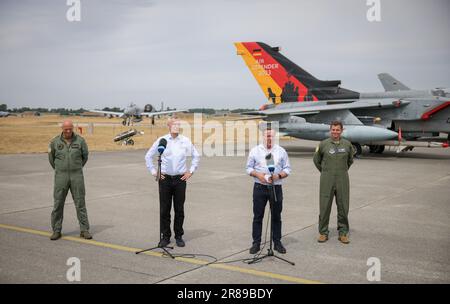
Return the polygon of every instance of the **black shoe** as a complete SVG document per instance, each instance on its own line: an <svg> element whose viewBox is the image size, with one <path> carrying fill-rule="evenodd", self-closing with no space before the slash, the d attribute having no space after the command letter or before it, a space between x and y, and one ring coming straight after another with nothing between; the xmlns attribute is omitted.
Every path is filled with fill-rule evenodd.
<svg viewBox="0 0 450 304"><path fill-rule="evenodd" d="M163 239L158 243L158 247L162 248L167 247L170 243L170 239Z"/></svg>
<svg viewBox="0 0 450 304"><path fill-rule="evenodd" d="M282 244L281 241L280 243L276 243L274 246L274 249L279 252L279 253L284 254L287 252L285 248Z"/></svg>
<svg viewBox="0 0 450 304"><path fill-rule="evenodd" d="M176 238L176 245L179 247L185 247L185 243L184 240L180 237L181 238Z"/></svg>
<svg viewBox="0 0 450 304"><path fill-rule="evenodd" d="M250 254L255 254L259 252L260 250L260 244L253 244L249 251Z"/></svg>

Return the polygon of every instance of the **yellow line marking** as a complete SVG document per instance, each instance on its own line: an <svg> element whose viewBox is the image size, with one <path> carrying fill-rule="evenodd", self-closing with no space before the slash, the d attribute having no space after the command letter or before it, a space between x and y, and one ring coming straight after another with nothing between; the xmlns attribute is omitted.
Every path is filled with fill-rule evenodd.
<svg viewBox="0 0 450 304"><path fill-rule="evenodd" d="M208 267L249 274L256 276L270 278L290 282L306 284L321 284L321 282L312 280L269 272L236 266L221 264L209 264ZM82 238L69 236L63 236L61 239L85 244L122 251L134 253L142 249L113 244L109 243L92 240L87 240ZM49 237L52 234L49 232L16 226L0 224L0 228L37 235ZM174 258L178 261L186 262L191 264L204 265L211 263L202 259L179 257ZM148 255L158 257L163 257L163 253L148 251L141 253Z"/></svg>

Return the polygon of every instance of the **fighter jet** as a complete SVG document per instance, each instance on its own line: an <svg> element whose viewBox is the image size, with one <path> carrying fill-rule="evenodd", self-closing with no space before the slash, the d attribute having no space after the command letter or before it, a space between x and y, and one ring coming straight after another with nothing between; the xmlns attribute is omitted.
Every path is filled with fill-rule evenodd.
<svg viewBox="0 0 450 304"><path fill-rule="evenodd" d="M244 114L256 115L267 121L278 121L280 131L286 135L309 140L322 140L328 137L329 125L332 120L341 120L344 124L344 136L352 142L358 155L362 153L362 145L367 145L372 153L382 153L387 145L398 146L397 151L412 150L414 146L437 147L448 147L448 142L442 142L439 133L450 133L450 88L440 88L429 90L412 90L389 74L383 73L378 76L386 92L362 93L340 87L341 80L319 80L281 54L279 47L272 47L262 42L235 42L237 54L241 56L260 86L268 100L259 110Z"/></svg>
<svg viewBox="0 0 450 304"><path fill-rule="evenodd" d="M176 110L162 111L164 110L157 111L153 106L149 104L145 105L143 110L133 103L130 103L128 107L122 112L107 111L97 110L89 110L90 112L99 113L103 114L111 118L114 117L119 117L123 118L122 124L129 126L135 123L141 122L144 116L152 118L152 124L154 116L164 115L176 113L181 112L185 112L185 110Z"/></svg>

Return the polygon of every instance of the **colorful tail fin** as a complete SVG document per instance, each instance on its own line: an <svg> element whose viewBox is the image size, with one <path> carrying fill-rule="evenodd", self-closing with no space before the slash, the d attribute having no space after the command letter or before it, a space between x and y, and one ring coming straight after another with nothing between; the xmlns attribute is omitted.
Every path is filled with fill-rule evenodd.
<svg viewBox="0 0 450 304"><path fill-rule="evenodd" d="M341 80L323 81L316 78L279 53L279 48L270 46L260 42L239 42L235 44L237 50L237 54L242 56L246 64L257 81L267 98L273 103L305 101L330 100L337 99L359 99L359 93L339 87Z"/></svg>

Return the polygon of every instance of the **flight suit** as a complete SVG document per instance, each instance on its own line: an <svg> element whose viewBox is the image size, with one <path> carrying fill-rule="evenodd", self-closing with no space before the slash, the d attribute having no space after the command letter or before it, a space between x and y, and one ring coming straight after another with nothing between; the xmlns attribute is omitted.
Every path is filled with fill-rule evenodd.
<svg viewBox="0 0 450 304"><path fill-rule="evenodd" d="M81 231L89 231L89 225L85 201L85 190L83 173L82 169L88 159L88 147L84 139L80 136L73 133L72 139L70 144L66 143L63 138L63 134L52 139L49 145L48 152L49 161L55 172L54 179L54 207L51 216L51 224L54 232L61 232L62 227L64 204L69 188L73 198Z"/></svg>
<svg viewBox="0 0 450 304"><path fill-rule="evenodd" d="M353 162L354 149L351 143L347 140L341 138L337 143L330 138L321 142L317 148L313 158L314 164L321 173L320 182L320 204L319 227L319 233L325 235L329 233L328 229L329 219L333 198L336 197L337 213L337 226L340 236L345 235L349 232L348 214L349 210L349 181L348 170Z"/></svg>

